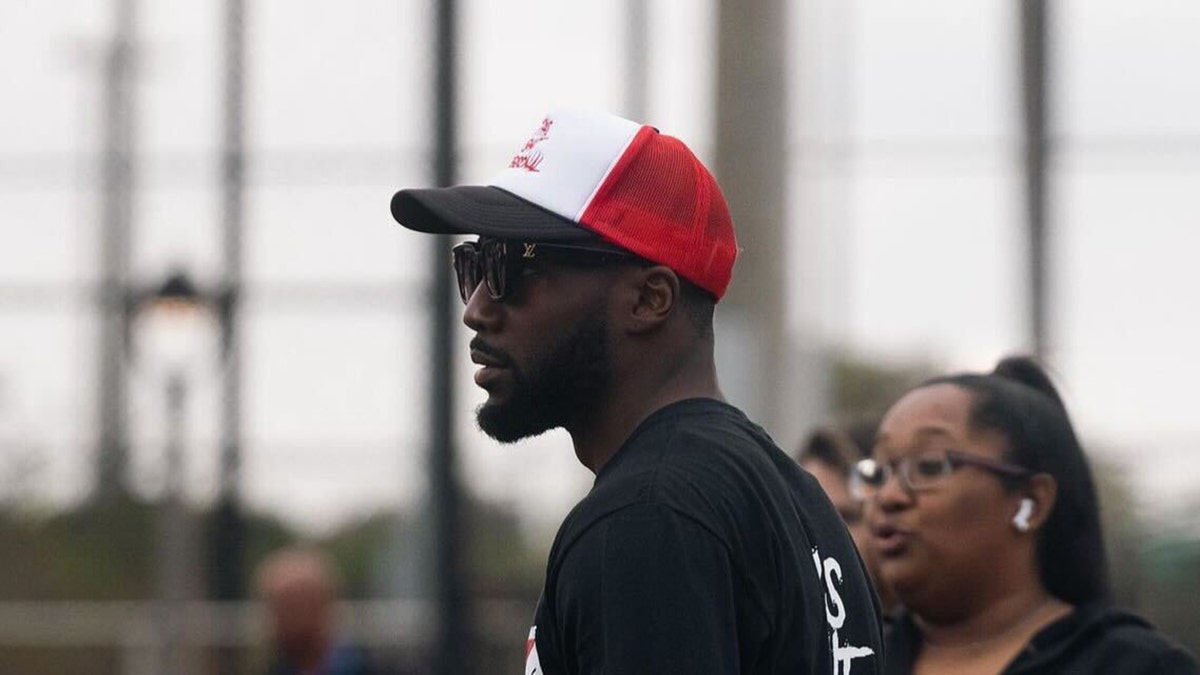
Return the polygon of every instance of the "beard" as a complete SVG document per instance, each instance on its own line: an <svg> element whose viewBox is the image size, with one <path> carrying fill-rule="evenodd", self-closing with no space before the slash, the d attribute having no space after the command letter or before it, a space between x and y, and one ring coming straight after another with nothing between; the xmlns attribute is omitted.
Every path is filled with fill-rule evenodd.
<svg viewBox="0 0 1200 675"><path fill-rule="evenodd" d="M484 433L501 443L510 443L561 427L593 410L610 381L611 369L607 344L607 328L602 307L597 307L558 340L535 352L526 370L509 360L508 364L512 380L510 395L505 400L484 403L476 411L477 424Z"/></svg>

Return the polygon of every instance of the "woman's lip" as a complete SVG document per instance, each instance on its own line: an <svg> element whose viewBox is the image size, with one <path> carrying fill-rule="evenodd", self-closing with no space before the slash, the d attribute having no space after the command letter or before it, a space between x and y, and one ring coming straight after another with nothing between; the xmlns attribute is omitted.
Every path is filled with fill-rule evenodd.
<svg viewBox="0 0 1200 675"><path fill-rule="evenodd" d="M909 541L909 535L902 533L896 532L884 537L877 536L875 540L877 548L880 554L886 557L890 557L898 555L904 552L907 548Z"/></svg>
<svg viewBox="0 0 1200 675"><path fill-rule="evenodd" d="M904 552L907 548L911 539L911 533L893 526L879 526L872 529L872 535L875 546L880 554L886 557L898 555Z"/></svg>

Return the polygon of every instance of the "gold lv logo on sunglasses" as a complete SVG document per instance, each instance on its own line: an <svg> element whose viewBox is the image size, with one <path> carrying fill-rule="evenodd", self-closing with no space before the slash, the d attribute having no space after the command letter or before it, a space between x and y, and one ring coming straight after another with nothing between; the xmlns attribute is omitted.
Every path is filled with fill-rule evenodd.
<svg viewBox="0 0 1200 675"><path fill-rule="evenodd" d="M535 252L536 244L530 243L524 243L524 252L522 257L525 259L531 259L535 258Z"/></svg>

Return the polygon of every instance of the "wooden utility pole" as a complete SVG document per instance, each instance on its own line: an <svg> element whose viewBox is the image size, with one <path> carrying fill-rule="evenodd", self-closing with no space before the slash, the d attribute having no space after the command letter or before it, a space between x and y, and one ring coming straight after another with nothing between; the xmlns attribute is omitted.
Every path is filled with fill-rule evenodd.
<svg viewBox="0 0 1200 675"><path fill-rule="evenodd" d="M738 403L769 430L776 429L785 415L791 414L781 394L785 370L785 303L783 261L785 242L785 192L787 165L786 82L786 4L785 0L721 1L719 7L718 69L715 173L729 204L741 250L734 271L733 282L717 310L722 333L718 345L718 360L723 384Z"/></svg>
<svg viewBox="0 0 1200 675"><path fill-rule="evenodd" d="M647 123L648 107L648 24L649 19L648 4L650 0L626 0L626 23L627 31L626 42L625 95L624 108L625 117L639 123Z"/></svg>
<svg viewBox="0 0 1200 675"><path fill-rule="evenodd" d="M218 491L209 538L213 595L220 601L239 601L245 597L244 573L245 527L240 501L242 353L240 331L240 302L242 290L245 164L244 131L245 51L245 0L226 0L224 18L224 86L220 174L224 260L224 280L219 302L223 367L221 412L222 416L218 472ZM241 672L237 650L223 646L218 652L217 671L223 675Z"/></svg>
<svg viewBox="0 0 1200 675"><path fill-rule="evenodd" d="M1029 299L1031 346L1037 357L1045 359L1048 355L1049 328L1050 266L1048 251L1050 236L1048 220L1048 187L1047 166L1048 144L1047 59L1048 53L1047 0L1020 0L1021 77L1023 112L1023 156L1027 231L1029 235Z"/></svg>
<svg viewBox="0 0 1200 675"><path fill-rule="evenodd" d="M471 651L462 564L461 492L454 439L454 381L453 354L456 290L448 264L451 238L448 234L432 237L431 274L431 345L429 451L430 502L434 536L433 576L437 612L433 672L443 675L460 675L471 671ZM455 0L438 0L435 22L435 84L433 116L435 128L434 181L441 188L457 183L457 9Z"/></svg>
<svg viewBox="0 0 1200 675"><path fill-rule="evenodd" d="M114 4L114 33L105 55L104 76L103 129L99 295L99 336L97 404L99 437L96 458L96 483L93 496L102 501L127 495L128 436L127 423L127 375L125 366L129 328L129 260L133 197L133 163L135 135L133 66L135 59L135 0L117 0Z"/></svg>

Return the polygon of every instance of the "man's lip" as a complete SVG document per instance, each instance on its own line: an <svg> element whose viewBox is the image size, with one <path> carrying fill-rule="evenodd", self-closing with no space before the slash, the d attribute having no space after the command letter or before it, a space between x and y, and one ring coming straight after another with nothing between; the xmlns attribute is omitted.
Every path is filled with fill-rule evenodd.
<svg viewBox="0 0 1200 675"><path fill-rule="evenodd" d="M482 366L499 368L508 366L509 360L503 351L492 346L483 341L480 337L477 336L471 340L469 347L471 361Z"/></svg>
<svg viewBox="0 0 1200 675"><path fill-rule="evenodd" d="M471 349L470 354L471 362L485 367L500 368L504 366L502 360L476 349Z"/></svg>
<svg viewBox="0 0 1200 675"><path fill-rule="evenodd" d="M498 377L504 368L497 366L483 365L483 367L476 371L473 378L476 385L486 389L488 384Z"/></svg>
<svg viewBox="0 0 1200 675"><path fill-rule="evenodd" d="M502 351L487 344L477 336L470 342L470 359L476 364L482 366L474 375L474 381L477 386L488 390L507 368L509 361Z"/></svg>

